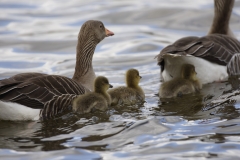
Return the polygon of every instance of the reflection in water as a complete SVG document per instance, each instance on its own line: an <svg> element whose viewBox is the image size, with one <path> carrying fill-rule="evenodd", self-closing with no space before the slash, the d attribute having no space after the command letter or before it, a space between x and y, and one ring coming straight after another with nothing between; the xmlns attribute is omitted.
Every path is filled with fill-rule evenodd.
<svg viewBox="0 0 240 160"><path fill-rule="evenodd" d="M185 117L186 115L186 119L188 119L187 117L195 118L194 117L194 115L202 109L203 105L203 95L199 94L190 94L186 95L181 96L183 97L178 97L170 99L165 99L161 98L160 101L159 107L159 111L168 115L180 115ZM198 117L197 118L198 120Z"/></svg>
<svg viewBox="0 0 240 160"><path fill-rule="evenodd" d="M142 0L122 1L115 0L91 1L83 1L69 0L67 4L54 0L30 1L26 0L18 1L0 1L1 14L0 21L0 50L1 54L0 71L0 79L24 72L37 72L62 75L72 77L75 65L75 53L77 38L77 34L82 23L89 19L97 19L103 21L110 30L114 31L116 35L110 39L106 39L97 46L93 61L95 74L106 76L115 87L124 85L124 75L127 69L132 68L138 69L143 78L140 83L146 95L146 103L132 106L121 106L114 108L109 108L105 113L94 113L81 115L71 114L63 115L53 120L40 122L0 122L0 159L12 158L29 159L75 159L150 159L187 158L192 159L197 157L229 159L239 157L239 137L240 133L239 104L221 106L205 109L206 105L221 96L223 92L230 91L231 87L228 83L217 83L204 85L200 93L185 96L173 99L160 99L154 94L158 93L160 82L159 69L154 58L162 48L180 38L188 36L202 36L206 34L210 26L213 14L213 2L208 0L195 1L189 0L184 0L179 3L175 0L163 1L156 0L146 1ZM239 8L240 2L236 1L230 25L236 36L239 37Z"/></svg>
<svg viewBox="0 0 240 160"><path fill-rule="evenodd" d="M203 110L210 110L211 112L210 114L221 118L222 119L228 120L228 121L224 122L227 123L227 124L223 124L218 127L220 128L217 132L224 135L227 134L234 134L238 135L240 133L239 130L238 124L234 122L235 123L232 123L228 124L230 119L231 120L236 121L238 121L240 115L239 106L240 101L239 84L239 76L232 76L228 79L230 86L229 84L226 90L221 95L209 102L204 106Z"/></svg>
<svg viewBox="0 0 240 160"><path fill-rule="evenodd" d="M240 112L239 109L236 108L236 107L229 104L230 105L221 106L215 109L215 111L214 111L210 114L214 114L213 115L221 117L223 119L234 119L239 117L240 116Z"/></svg>
<svg viewBox="0 0 240 160"><path fill-rule="evenodd" d="M204 106L203 110L209 110L214 108L215 110L210 114L218 116L224 119L233 119L239 117L240 114L238 104L239 106L240 100L240 90L239 92L240 81L239 76L230 76L228 80L231 87L231 89L224 91L222 95L215 99L210 102Z"/></svg>

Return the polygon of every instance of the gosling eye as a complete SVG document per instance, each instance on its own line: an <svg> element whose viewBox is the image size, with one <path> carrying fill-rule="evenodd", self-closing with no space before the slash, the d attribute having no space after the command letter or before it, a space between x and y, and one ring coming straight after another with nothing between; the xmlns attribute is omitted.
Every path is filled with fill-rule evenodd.
<svg viewBox="0 0 240 160"><path fill-rule="evenodd" d="M103 27L101 24L100 26L101 30Z"/></svg>

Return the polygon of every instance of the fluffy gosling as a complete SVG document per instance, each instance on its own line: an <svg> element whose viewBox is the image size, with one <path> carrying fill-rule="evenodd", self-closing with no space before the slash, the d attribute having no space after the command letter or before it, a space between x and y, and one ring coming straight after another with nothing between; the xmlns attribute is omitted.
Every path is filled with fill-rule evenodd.
<svg viewBox="0 0 240 160"><path fill-rule="evenodd" d="M162 98L170 98L183 95L184 94L188 94L193 93L199 91L202 87L202 86L196 76L197 72L196 74L195 68L193 65L189 64L183 64L181 68L181 76L179 77L173 78L172 80L162 83L159 90L159 97Z"/></svg>
<svg viewBox="0 0 240 160"><path fill-rule="evenodd" d="M143 78L139 75L139 71L135 69L129 69L126 73L126 85L128 86L122 86L109 90L108 93L110 94L112 101L111 105L123 105L121 104L130 105L135 104L135 103L140 101L144 101L145 97L145 95L142 89L139 85L140 79Z"/></svg>
<svg viewBox="0 0 240 160"><path fill-rule="evenodd" d="M94 92L86 93L87 94L77 96L73 101L73 106L72 104L73 111L77 112L78 113L88 113L92 111L99 110L103 111L107 109L110 106L111 102L111 98L107 91L110 88L112 88L112 86L109 82L107 78L102 76L100 76L96 78L94 84Z"/></svg>

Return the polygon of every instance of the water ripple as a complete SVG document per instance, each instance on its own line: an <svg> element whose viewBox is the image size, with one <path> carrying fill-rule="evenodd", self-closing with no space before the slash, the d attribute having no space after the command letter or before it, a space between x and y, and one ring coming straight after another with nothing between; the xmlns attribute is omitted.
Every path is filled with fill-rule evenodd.
<svg viewBox="0 0 240 160"><path fill-rule="evenodd" d="M18 1L14 0L0 2L1 13L0 20L0 50L1 54L0 67L0 79L24 72L38 72L63 75L72 77L74 71L77 36L81 25L88 19L95 19L103 21L106 27L115 33L114 37L105 38L97 47L94 56L93 64L97 75L106 75L115 87L125 85L124 75L127 69L132 68L138 69L143 77L140 84L146 93L146 103L116 108L111 108L105 113L86 114L81 116L71 113L46 122L0 122L0 159L40 159L155 159L179 159L210 158L235 159L239 158L239 114L239 104L215 107L203 111L203 107L230 89L231 87L227 82L210 84L205 85L200 93L176 99L159 99L157 95L160 84L161 86L159 71L155 57L161 49L178 39L185 36L201 36L206 34L210 26L213 14L213 2L208 0L195 1L187 0L178 1L174 0L165 1L161 0L134 0L130 1L106 0L98 1L94 0L86 1L69 0L68 2L56 0L31 1L27 0ZM238 0L235 4L230 26L238 38L240 38L239 8L240 4Z"/></svg>

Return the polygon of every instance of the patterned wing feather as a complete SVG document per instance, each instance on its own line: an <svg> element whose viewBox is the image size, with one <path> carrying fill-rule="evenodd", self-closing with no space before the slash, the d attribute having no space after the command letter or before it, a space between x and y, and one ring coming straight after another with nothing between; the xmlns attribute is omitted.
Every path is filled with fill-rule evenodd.
<svg viewBox="0 0 240 160"><path fill-rule="evenodd" d="M200 38L194 37L189 37L183 38L170 45L163 49L157 57L158 59L158 64L162 66L162 68L164 64L163 57L164 55L169 53L174 54L186 55L187 54L205 59L211 62L217 63L221 65L226 65L230 60L232 56L236 53L240 53L240 44L238 40L229 36L225 35L216 34L212 34L212 35L205 36Z"/></svg>
<svg viewBox="0 0 240 160"><path fill-rule="evenodd" d="M44 108L41 110L40 115L41 119L45 120L48 119L52 118L56 115L65 111L71 111L72 105L72 103L73 99L77 97L77 95L71 94L65 94L58 96L54 96L51 100L44 104Z"/></svg>
<svg viewBox="0 0 240 160"><path fill-rule="evenodd" d="M29 107L32 108L43 109L46 103L50 101L56 96L60 96L64 94L71 94L75 95L84 94L85 92L85 88L81 85L78 84L78 83L71 79L66 77L54 75L40 75L33 77L30 76L26 74L26 75L25 79L23 75L19 76L18 75L18 79L11 77L9 81L7 81L7 79L0 81L1 86L0 87L0 100L5 101L15 102Z"/></svg>

